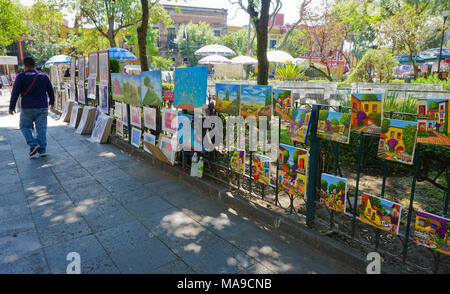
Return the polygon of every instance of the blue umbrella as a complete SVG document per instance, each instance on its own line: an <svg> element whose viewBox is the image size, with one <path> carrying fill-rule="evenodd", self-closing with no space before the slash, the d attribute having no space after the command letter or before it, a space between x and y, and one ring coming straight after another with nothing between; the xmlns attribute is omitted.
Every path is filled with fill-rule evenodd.
<svg viewBox="0 0 450 294"><path fill-rule="evenodd" d="M114 47L115 48L110 48L108 49L109 53L109 57L112 58L122 61L125 60L137 60L137 57L127 50L122 48Z"/></svg>
<svg viewBox="0 0 450 294"><path fill-rule="evenodd" d="M70 64L71 57L66 55L57 55L52 57L44 64L47 66L57 64Z"/></svg>

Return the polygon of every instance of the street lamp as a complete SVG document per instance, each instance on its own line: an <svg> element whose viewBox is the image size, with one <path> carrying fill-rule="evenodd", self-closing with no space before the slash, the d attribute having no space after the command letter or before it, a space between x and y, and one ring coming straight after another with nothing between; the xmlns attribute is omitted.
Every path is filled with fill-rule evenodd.
<svg viewBox="0 0 450 294"><path fill-rule="evenodd" d="M442 14L444 17L443 29L442 34L440 50L438 62L438 73L439 77L441 76L440 71L441 64L442 52L444 39L445 33L445 27L447 19L448 16L450 12L449 10L444 10Z"/></svg>
<svg viewBox="0 0 450 294"><path fill-rule="evenodd" d="M189 64L190 60L189 55L190 57L189 42L189 34L186 30L186 26L184 29L183 36L183 40L187 41L186 42L186 47L187 55L186 60L187 62L185 63Z"/></svg>

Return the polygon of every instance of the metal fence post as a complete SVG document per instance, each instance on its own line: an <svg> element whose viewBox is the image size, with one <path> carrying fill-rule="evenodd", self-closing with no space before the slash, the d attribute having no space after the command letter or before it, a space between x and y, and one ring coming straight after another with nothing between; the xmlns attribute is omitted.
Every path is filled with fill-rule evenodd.
<svg viewBox="0 0 450 294"><path fill-rule="evenodd" d="M354 238L356 222L356 218L358 202L359 186L360 177L361 169L361 160L362 154L364 150L364 137L363 133L360 133L359 148L357 158L357 174L354 201L353 211L352 230L352 238Z"/></svg>
<svg viewBox="0 0 450 294"><path fill-rule="evenodd" d="M313 205L316 197L317 177L318 161L319 145L319 141L317 137L317 127L320 108L320 105L314 105L311 114L310 140L310 155L309 166L307 192L307 202L306 223L308 226L312 226L313 219L314 215L313 210Z"/></svg>
<svg viewBox="0 0 450 294"><path fill-rule="evenodd" d="M450 197L450 170L447 174L447 187L446 200L445 198L444 205L443 216L446 217L448 213L448 209Z"/></svg>
<svg viewBox="0 0 450 294"><path fill-rule="evenodd" d="M127 104L127 127L128 137L128 141L131 145L131 119L130 108L130 104Z"/></svg>

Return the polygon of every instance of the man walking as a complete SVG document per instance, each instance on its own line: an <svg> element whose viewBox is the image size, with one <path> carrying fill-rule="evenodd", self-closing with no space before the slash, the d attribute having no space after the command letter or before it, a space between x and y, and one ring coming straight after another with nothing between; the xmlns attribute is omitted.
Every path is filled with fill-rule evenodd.
<svg viewBox="0 0 450 294"><path fill-rule="evenodd" d="M17 75L12 92L9 109L9 114L13 115L15 113L16 103L20 94L22 97L20 119L20 129L25 138L26 142L30 148L29 156L32 157L39 152L41 157L46 155L47 139L46 141L48 105L53 109L55 101L53 87L50 80L46 74L39 72L35 69L35 62L33 58L29 57L24 59L24 72ZM34 138L32 131L34 122L38 138ZM48 102L47 94L50 101Z"/></svg>

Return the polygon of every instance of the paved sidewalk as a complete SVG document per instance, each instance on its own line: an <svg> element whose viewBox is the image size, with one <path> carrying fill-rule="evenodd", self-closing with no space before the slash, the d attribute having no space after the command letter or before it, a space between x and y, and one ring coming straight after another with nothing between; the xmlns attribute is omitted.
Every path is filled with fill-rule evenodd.
<svg viewBox="0 0 450 294"><path fill-rule="evenodd" d="M9 116L7 112L9 97L0 95L0 273L65 273L68 262L65 258L69 252L78 252L81 257L82 273L343 273L347 271L334 263L321 257L319 253L292 243L288 244L273 234L229 211L224 207L196 192L176 179L108 144L102 145L91 143L64 123L49 118L47 158L29 159L27 147L18 127L19 115Z"/></svg>

